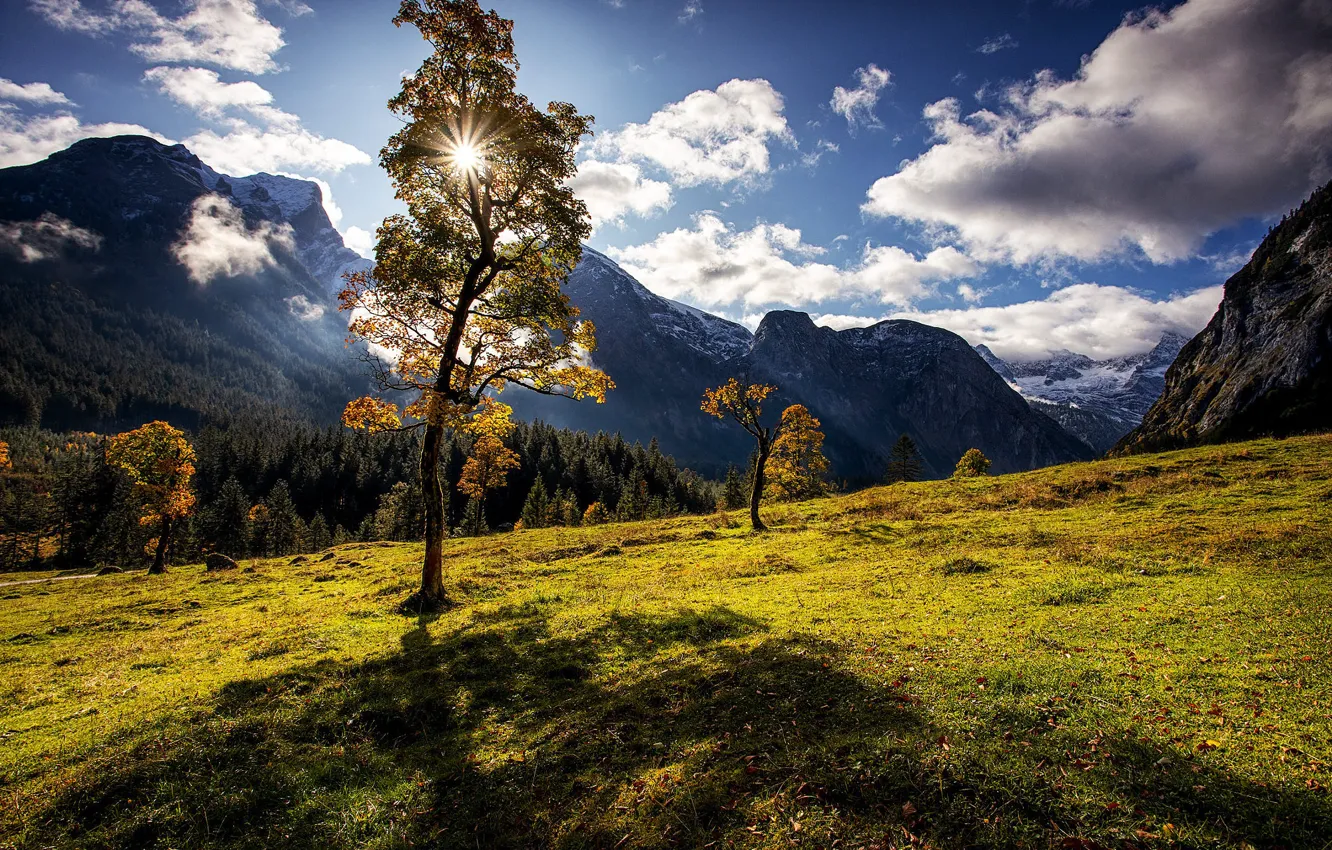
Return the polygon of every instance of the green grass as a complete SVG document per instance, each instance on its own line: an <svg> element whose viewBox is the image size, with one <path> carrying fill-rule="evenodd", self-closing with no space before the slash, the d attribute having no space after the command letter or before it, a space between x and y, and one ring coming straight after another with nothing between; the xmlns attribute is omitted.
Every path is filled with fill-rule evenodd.
<svg viewBox="0 0 1332 850"><path fill-rule="evenodd" d="M516 533L447 544L447 579L458 604L436 619L394 613L412 587L419 545L345 545L326 560L257 562L252 572L206 574L198 567L0 588L0 842L15 847L742 847L1332 847L1332 628L1332 437L1315 437L1176 452L976 480L903 485L765 510L773 530L751 535L738 515Z"/></svg>

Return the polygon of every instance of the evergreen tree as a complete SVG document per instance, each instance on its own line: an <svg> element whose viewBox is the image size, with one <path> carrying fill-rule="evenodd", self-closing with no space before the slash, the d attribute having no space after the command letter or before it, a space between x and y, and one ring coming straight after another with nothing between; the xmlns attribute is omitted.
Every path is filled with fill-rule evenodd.
<svg viewBox="0 0 1332 850"><path fill-rule="evenodd" d="M640 467L635 466L630 475L623 483L619 499L617 503L616 516L618 520L623 521L641 520L646 517L649 504L648 487Z"/></svg>
<svg viewBox="0 0 1332 850"><path fill-rule="evenodd" d="M278 481L268 495L264 502L268 516L269 549L274 556L281 556L293 554L300 550L303 536L303 524L296 510L286 481Z"/></svg>
<svg viewBox="0 0 1332 850"><path fill-rule="evenodd" d="M728 467L724 485L722 502L727 510L736 510L744 507L747 497L745 480L735 465L731 463Z"/></svg>
<svg viewBox="0 0 1332 850"><path fill-rule="evenodd" d="M221 553L238 558L246 555L250 538L249 519L249 501L242 487L235 477L229 477L223 486L216 499L200 513L200 530L201 542Z"/></svg>
<svg viewBox="0 0 1332 850"><path fill-rule="evenodd" d="M549 501L543 481L539 476L529 491L522 510L521 519L524 528L541 528L547 524Z"/></svg>
<svg viewBox="0 0 1332 850"><path fill-rule="evenodd" d="M485 516L484 505L481 499L473 497L468 500L464 514L461 528L463 533L469 536L482 536L490 532Z"/></svg>
<svg viewBox="0 0 1332 850"><path fill-rule="evenodd" d="M582 525L587 526L595 526L604 524L610 521L610 516L602 503L599 501L591 503L582 516Z"/></svg>
<svg viewBox="0 0 1332 850"><path fill-rule="evenodd" d="M327 524L322 514L316 514L309 524L308 533L307 551L314 552L322 551L331 545L331 535L328 529Z"/></svg>
<svg viewBox="0 0 1332 850"><path fill-rule="evenodd" d="M921 476L921 459L915 443L908 434L903 433L891 448L886 477L887 483L910 482L919 480Z"/></svg>

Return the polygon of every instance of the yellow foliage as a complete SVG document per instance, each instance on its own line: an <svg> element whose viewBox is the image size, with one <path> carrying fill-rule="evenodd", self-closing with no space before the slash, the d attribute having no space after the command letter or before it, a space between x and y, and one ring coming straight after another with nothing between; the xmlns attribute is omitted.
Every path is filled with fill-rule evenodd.
<svg viewBox="0 0 1332 850"><path fill-rule="evenodd" d="M991 462L978 448L971 448L958 460L953 477L975 477L988 474Z"/></svg>
<svg viewBox="0 0 1332 850"><path fill-rule="evenodd" d="M514 427L509 417L512 411L510 407L487 397L483 401L478 413L467 422L468 430L477 435L471 453L462 470L458 487L463 492L477 499L484 499L489 491L506 486L508 470L518 467L520 459L518 455L503 444L502 438L510 433Z"/></svg>
<svg viewBox="0 0 1332 850"><path fill-rule="evenodd" d="M10 451L9 446L5 441L0 441L0 469L9 469L13 467L10 459Z"/></svg>
<svg viewBox="0 0 1332 850"><path fill-rule="evenodd" d="M776 390L774 386L762 384L743 384L731 377L725 385L705 391L701 406L702 411L719 419L731 417L751 433L762 427L759 423L762 411L761 405L768 395Z"/></svg>
<svg viewBox="0 0 1332 850"><path fill-rule="evenodd" d="M594 501L585 511L582 518L582 524L586 526L606 524L609 520L609 514L603 505L600 501Z"/></svg>
<svg viewBox="0 0 1332 850"><path fill-rule="evenodd" d="M821 495L827 490L824 480L829 465L821 450L824 436L820 429L821 423L802 405L789 406L783 413L779 427L779 435L774 442L765 470L768 477L768 495L779 500L799 500Z"/></svg>
<svg viewBox="0 0 1332 850"><path fill-rule="evenodd" d="M388 431L400 427L402 422L398 407L392 403L373 397L362 397L351 401L346 405L342 418L343 423L346 427L374 432Z"/></svg>
<svg viewBox="0 0 1332 850"><path fill-rule="evenodd" d="M162 519L176 520L188 515L195 503L195 498L189 488L195 469L195 453L182 432L163 421L154 421L138 429L110 437L107 446L107 462L126 474L144 500L143 519L147 524Z"/></svg>

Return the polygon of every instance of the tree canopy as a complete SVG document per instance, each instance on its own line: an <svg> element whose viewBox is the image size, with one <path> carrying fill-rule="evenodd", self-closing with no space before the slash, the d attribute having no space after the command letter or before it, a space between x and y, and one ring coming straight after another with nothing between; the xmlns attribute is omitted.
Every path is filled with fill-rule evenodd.
<svg viewBox="0 0 1332 850"><path fill-rule="evenodd" d="M190 481L195 472L196 454L182 432L163 421L154 421L134 430L114 436L107 442L107 461L128 477L142 506L140 525L158 527L158 538L149 544L154 550L154 560L148 572L155 574L164 572L173 523L186 517L195 505L195 498L190 489Z"/></svg>

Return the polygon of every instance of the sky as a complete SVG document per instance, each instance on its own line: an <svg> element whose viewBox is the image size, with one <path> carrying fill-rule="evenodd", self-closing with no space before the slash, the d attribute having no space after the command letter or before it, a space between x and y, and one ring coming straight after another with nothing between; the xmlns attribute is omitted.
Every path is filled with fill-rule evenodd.
<svg viewBox="0 0 1332 850"><path fill-rule="evenodd" d="M1242 265L1272 223L1332 176L1332 0L1194 0L1151 7L1101 0L938 0L930 3L769 0L492 0L483 4L514 20L520 89L535 102L567 101L596 118L595 135L582 145L574 187L594 217L591 246L611 256L654 292L755 327L769 309L801 309L836 330L896 316L946 327L1010 360L1036 359L1063 348L1103 359L1146 351L1167 331L1196 334L1214 313L1224 280ZM369 255L378 221L400 209L376 157L399 124L385 104L428 52L416 31L392 26L397 3L360 0L15 0L0 7L0 167L32 163L87 136L137 132L184 144L217 170L238 176L263 171L320 180L331 217L350 247Z"/></svg>

